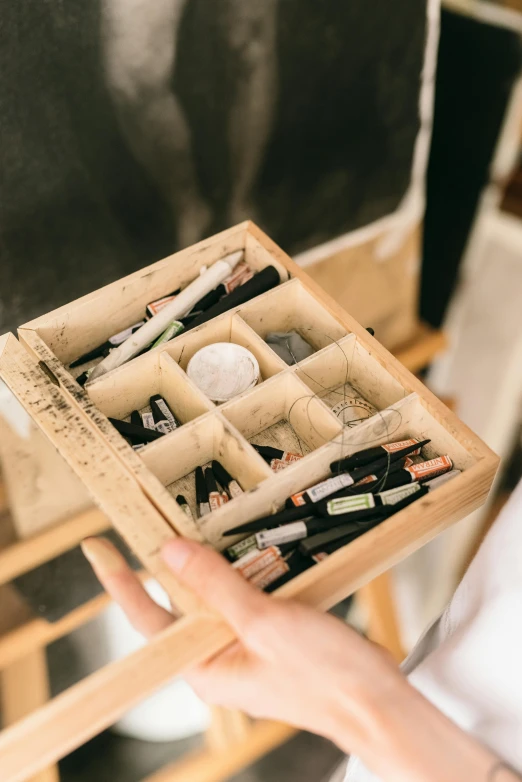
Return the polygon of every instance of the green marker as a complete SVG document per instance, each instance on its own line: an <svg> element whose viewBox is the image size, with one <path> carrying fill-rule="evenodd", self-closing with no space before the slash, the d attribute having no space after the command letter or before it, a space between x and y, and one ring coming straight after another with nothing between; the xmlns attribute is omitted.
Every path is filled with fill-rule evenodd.
<svg viewBox="0 0 522 782"><path fill-rule="evenodd" d="M174 319L169 325L153 344L152 349L164 343L169 341L183 331L185 327L180 321Z"/></svg>

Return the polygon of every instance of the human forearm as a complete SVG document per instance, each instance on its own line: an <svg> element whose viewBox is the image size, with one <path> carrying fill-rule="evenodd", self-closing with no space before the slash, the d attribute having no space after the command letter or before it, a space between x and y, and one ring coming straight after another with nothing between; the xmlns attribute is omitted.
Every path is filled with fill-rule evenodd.
<svg viewBox="0 0 522 782"><path fill-rule="evenodd" d="M489 782L520 782L521 777L507 768L499 768L493 772L500 760L497 756L452 722L427 700L404 679L392 679L385 688L379 688L379 697L375 698L373 682L364 701L364 726L357 751L363 763L384 782ZM335 741L345 751L353 750L353 718L350 713L345 720L349 727L350 740L345 742L342 717L338 720Z"/></svg>

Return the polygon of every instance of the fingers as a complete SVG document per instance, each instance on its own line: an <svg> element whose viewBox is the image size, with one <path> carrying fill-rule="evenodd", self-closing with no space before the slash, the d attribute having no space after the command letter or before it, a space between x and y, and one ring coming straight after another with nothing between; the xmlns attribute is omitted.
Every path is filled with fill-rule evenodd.
<svg viewBox="0 0 522 782"><path fill-rule="evenodd" d="M82 542L82 551L92 566L100 582L113 599L120 605L135 629L146 637L150 637L164 629L173 622L173 617L169 612L157 605L147 593L140 580L127 564L124 558L110 542L104 538L88 538Z"/></svg>
<svg viewBox="0 0 522 782"><path fill-rule="evenodd" d="M219 612L243 639L253 620L270 608L271 602L269 598L258 591L236 572L224 558L214 551L191 540L178 538L168 542L164 547L162 553L164 560L186 585L191 589L209 606Z"/></svg>

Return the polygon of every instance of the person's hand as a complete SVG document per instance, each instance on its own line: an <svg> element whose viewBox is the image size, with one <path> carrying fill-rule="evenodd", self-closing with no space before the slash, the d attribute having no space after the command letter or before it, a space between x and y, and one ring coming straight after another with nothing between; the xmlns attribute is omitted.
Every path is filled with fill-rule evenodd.
<svg viewBox="0 0 522 782"><path fill-rule="evenodd" d="M166 544L162 557L176 575L207 604L221 614L236 633L238 641L205 664L187 671L186 679L205 702L242 710L254 717L272 718L326 736L347 751L362 751L374 724L375 710L392 698L404 681L391 657L381 649L363 638L340 620L294 602L278 600L263 594L245 581L219 554L194 542L178 539ZM83 550L104 587L121 606L136 630L149 637L167 627L175 618L153 601L118 552L107 540L91 538L83 542Z"/></svg>

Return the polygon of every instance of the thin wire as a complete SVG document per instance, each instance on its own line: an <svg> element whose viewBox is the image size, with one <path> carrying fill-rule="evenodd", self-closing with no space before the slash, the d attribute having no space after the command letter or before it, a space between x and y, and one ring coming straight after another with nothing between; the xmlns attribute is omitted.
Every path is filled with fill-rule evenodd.
<svg viewBox="0 0 522 782"><path fill-rule="evenodd" d="M325 439L323 432L318 429L312 420L310 412L310 406L315 398L328 408L322 397L332 392L341 394L339 382L331 387L324 386L300 366L302 362L298 361L290 346L288 337L286 343L287 350L301 373L322 389L322 393L314 393L306 394L295 399L289 409L287 418L298 439L300 438L291 420L292 411L296 405L304 399L307 400L305 411L310 427L325 443L339 444L339 459L343 457L349 447L369 445L382 442L384 432L387 442L401 427L404 418L399 410L387 408L363 419L346 423L341 419L342 428L340 434L330 440ZM351 375L351 367L350 360L339 341L326 334L322 334L331 344L335 344L345 358L345 379L342 385L343 393L343 402L347 401L347 385L351 385L359 396L352 396L351 399L360 398L373 406L371 402L364 397L350 381ZM372 436L367 440L355 436L349 437L350 431L358 432L360 426L363 422L379 416L384 428L381 432L372 427ZM383 474L372 487L374 491L382 488L388 479L391 465L391 454L386 452L387 464ZM387 419L397 415L397 426L392 430ZM302 329L298 331L313 332L317 335L317 329ZM357 492L358 488L352 487L347 493ZM334 474L339 474L344 471L339 468ZM355 348L356 336L353 342Z"/></svg>

